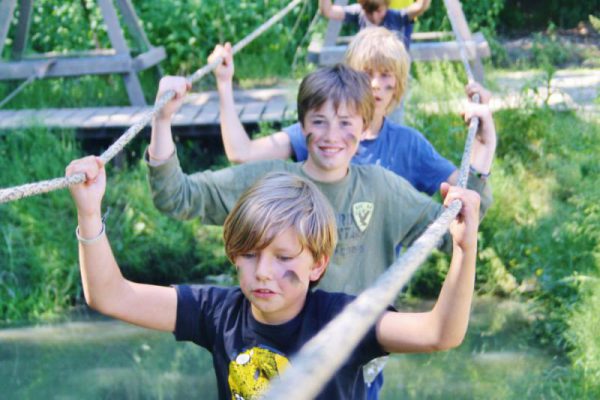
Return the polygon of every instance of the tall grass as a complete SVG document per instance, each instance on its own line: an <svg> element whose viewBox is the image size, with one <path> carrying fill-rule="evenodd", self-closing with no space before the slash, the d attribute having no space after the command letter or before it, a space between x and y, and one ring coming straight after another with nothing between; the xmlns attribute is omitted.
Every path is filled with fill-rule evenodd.
<svg viewBox="0 0 600 400"><path fill-rule="evenodd" d="M28 319L43 319L55 317L74 304L82 300L77 258L77 242L74 235L76 223L75 211L68 192L64 190L0 205L0 321L7 322ZM172 220L160 214L152 204L145 176L145 165L137 162L118 171L108 166L108 187L104 202L105 210L111 209L107 224L107 230L116 255L125 275L130 279L162 284L178 282L200 281L208 275L227 272L229 264L223 252L220 228L200 227L200 221L185 223ZM71 131L51 132L43 128L26 130L8 132L0 138L0 187L8 187L64 175L65 167L71 160L83 156Z"/></svg>

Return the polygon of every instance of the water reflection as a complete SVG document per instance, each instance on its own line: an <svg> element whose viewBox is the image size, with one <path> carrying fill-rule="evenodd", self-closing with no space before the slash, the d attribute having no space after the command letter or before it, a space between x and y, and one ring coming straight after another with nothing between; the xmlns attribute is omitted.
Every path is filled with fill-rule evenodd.
<svg viewBox="0 0 600 400"><path fill-rule="evenodd" d="M175 342L171 334L157 333L101 317L85 315L75 317L71 322L35 327L0 329L0 398L7 399L49 398L56 399L217 399L215 380L209 353L193 344ZM525 336L530 317L526 307L515 303L480 299L474 310L467 340L459 349L438 354L393 356L386 369L382 399L423 399L474 398L519 399L539 396L544 376L557 363L539 349L530 347Z"/></svg>

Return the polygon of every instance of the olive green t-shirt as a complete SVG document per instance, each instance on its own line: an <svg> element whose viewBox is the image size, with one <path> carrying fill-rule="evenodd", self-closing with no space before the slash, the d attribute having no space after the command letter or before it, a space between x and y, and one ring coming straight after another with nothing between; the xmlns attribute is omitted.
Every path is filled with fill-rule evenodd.
<svg viewBox="0 0 600 400"><path fill-rule="evenodd" d="M408 247L442 211L441 205L415 189L403 178L378 166L370 165L351 165L348 174L340 181L329 183L314 181L303 172L301 163L293 163L281 160L262 161L244 164L216 171L205 171L187 175L182 172L177 158L174 154L169 160L158 166L149 166L149 178L154 204L162 212L179 219L201 218L204 224L222 225L226 217L244 191L266 173L274 171L287 171L313 181L329 200L336 214L338 238L338 243L326 273L319 284L319 288L334 292L342 292L355 295L370 286L394 261L396 248L399 244ZM472 176L469 183L482 195L482 210L486 209L491 199L485 183ZM451 251L451 238L447 233L441 246L447 251Z"/></svg>

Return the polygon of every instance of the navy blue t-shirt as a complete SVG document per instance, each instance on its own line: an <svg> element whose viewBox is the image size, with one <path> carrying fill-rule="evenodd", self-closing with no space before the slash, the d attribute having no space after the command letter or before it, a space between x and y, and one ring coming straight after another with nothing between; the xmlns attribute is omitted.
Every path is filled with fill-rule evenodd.
<svg viewBox="0 0 600 400"><path fill-rule="evenodd" d="M349 303L354 300L354 296L338 293L330 293L319 290L309 291L305 305L300 314L290 321L280 325L266 325L255 320L251 312L251 305L239 288L222 288L211 286L195 286L181 285L176 287L178 298L176 327L174 334L177 341L191 341L212 352L220 399L253 398L263 392L270 380L284 370L289 363L289 359ZM378 343L374 325L351 355L349 359L319 395L318 399L364 399L366 390L362 373L362 366L372 359L387 354Z"/></svg>
<svg viewBox="0 0 600 400"><path fill-rule="evenodd" d="M440 155L426 138L420 132L415 129L394 123L385 117L384 122L377 138L360 142L357 152L353 158L352 163L365 165L370 164L379 165L406 179L418 190L432 195L439 190L441 183L446 181L456 168L450 161ZM288 134L296 161L303 161L307 159L308 152L300 124L296 123L282 130Z"/></svg>
<svg viewBox="0 0 600 400"><path fill-rule="evenodd" d="M404 10L388 9L380 25L377 25L387 29L395 33L403 42L407 50L409 49L411 36L413 28L414 21L410 19ZM368 27L377 26L368 20L365 12L360 4L353 4L348 6L344 6L344 23L352 24L360 29L364 29Z"/></svg>

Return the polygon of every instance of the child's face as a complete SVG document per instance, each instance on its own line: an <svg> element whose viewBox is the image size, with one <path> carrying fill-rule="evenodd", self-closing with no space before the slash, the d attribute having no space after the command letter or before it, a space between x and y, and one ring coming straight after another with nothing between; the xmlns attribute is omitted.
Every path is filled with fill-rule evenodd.
<svg viewBox="0 0 600 400"><path fill-rule="evenodd" d="M396 79L394 75L388 71L368 70L366 73L370 76L373 93L375 100L375 116L385 116L388 107L392 101L396 84Z"/></svg>
<svg viewBox="0 0 600 400"><path fill-rule="evenodd" d="M388 7L384 5L381 5L378 9L370 13L365 13L365 15L369 21L373 24L378 26L382 24L384 18L388 10Z"/></svg>
<svg viewBox="0 0 600 400"><path fill-rule="evenodd" d="M351 160L356 152L364 130L363 118L351 107L345 103L340 104L336 111L332 101L327 101L318 109L309 110L305 116L303 130L306 137L309 155L306 165L306 170L315 179L325 181L331 181L343 178L346 174Z"/></svg>
<svg viewBox="0 0 600 400"><path fill-rule="evenodd" d="M304 304L308 290L310 281L319 279L324 270L326 262L317 263L308 249L302 247L294 228L289 228L277 235L267 247L259 251L253 251L236 257L235 262L238 272L240 286L243 293L251 303L253 316L260 322L271 324L279 324L287 322L299 314Z"/></svg>

